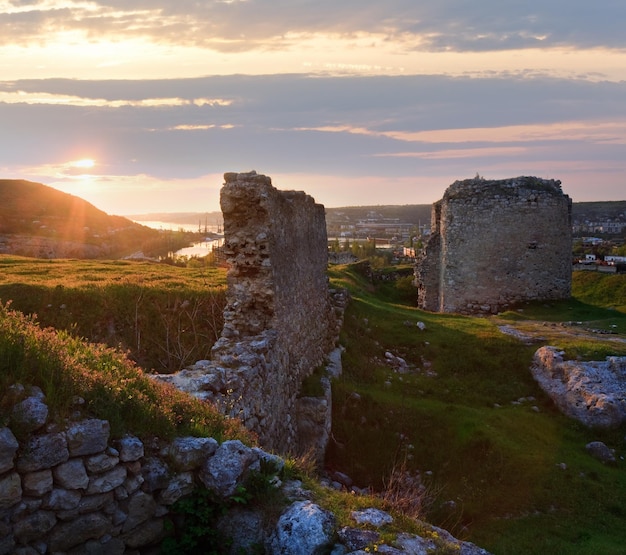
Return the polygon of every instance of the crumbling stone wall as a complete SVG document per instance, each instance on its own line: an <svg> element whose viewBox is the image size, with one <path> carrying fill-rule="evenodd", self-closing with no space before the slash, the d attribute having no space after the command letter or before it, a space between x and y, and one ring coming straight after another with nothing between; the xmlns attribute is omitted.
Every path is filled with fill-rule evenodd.
<svg viewBox="0 0 626 555"><path fill-rule="evenodd" d="M265 447L282 453L299 451L296 417L296 406L303 380L322 364L333 348L337 333L337 323L330 298L326 273L328 254L324 207L303 192L280 191L273 187L269 177L251 173L226 173L221 195L225 238L224 252L231 266L228 275L228 290L222 335L213 349L211 374L219 377L220 389L213 387L212 400L219 404L231 415L241 418L247 427L258 433L260 442Z"/></svg>
<svg viewBox="0 0 626 555"><path fill-rule="evenodd" d="M571 199L562 192L560 181L542 179L535 177L519 177L503 180L487 180L480 178L457 181L447 189L442 199L432 206L431 236L416 264L415 273L418 290L418 306L429 311L469 313L494 313L520 301L570 298L571 290Z"/></svg>

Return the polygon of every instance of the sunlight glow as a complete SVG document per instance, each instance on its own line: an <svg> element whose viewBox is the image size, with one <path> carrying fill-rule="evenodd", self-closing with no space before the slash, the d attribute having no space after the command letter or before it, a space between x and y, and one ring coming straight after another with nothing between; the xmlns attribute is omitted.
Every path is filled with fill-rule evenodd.
<svg viewBox="0 0 626 555"><path fill-rule="evenodd" d="M84 158L84 159L77 160L72 162L70 162L70 166L76 168L81 168L86 169L93 168L95 165L95 161L92 159L88 158Z"/></svg>

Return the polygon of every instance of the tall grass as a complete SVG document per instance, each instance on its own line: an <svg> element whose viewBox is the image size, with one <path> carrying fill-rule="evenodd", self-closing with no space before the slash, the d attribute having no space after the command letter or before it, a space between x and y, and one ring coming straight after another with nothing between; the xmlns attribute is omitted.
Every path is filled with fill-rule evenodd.
<svg viewBox="0 0 626 555"><path fill-rule="evenodd" d="M18 383L28 386L39 386L43 391L51 410L61 422L79 410L86 416L102 418L110 421L112 437L119 437L128 431L142 437L160 436L167 439L177 435L212 436L219 440L226 438L239 438L249 442L253 439L239 422L225 418L211 406L169 386L153 381L120 352L101 345L88 344L62 331L41 328L32 317L28 317L6 305L0 305L0 388L6 392L11 385ZM0 417L6 420L8 416L10 396L4 396L0 408ZM77 398L81 398L85 403L76 404Z"/></svg>
<svg viewBox="0 0 626 555"><path fill-rule="evenodd" d="M93 342L102 343L128 351L131 358L145 369L161 372L173 372L202 359L210 358L211 347L219 336L223 325L223 310L225 303L225 271L220 268L183 268L143 262L113 261L41 260L16 257L0 256L0 302L12 301L12 306L26 314L35 315L42 325L64 330Z"/></svg>

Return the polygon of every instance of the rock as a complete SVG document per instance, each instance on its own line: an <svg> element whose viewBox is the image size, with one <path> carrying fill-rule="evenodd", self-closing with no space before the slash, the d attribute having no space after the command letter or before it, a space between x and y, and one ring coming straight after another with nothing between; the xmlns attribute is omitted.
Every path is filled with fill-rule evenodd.
<svg viewBox="0 0 626 555"><path fill-rule="evenodd" d="M89 478L84 464L82 459L72 459L58 466L53 469L54 480L62 487L69 489L83 489L87 487L89 483Z"/></svg>
<svg viewBox="0 0 626 555"><path fill-rule="evenodd" d="M219 520L216 527L223 535L226 538L232 538L232 543L228 552L233 555L238 555L242 553L255 553L254 548L263 544L264 536L265 516L262 511L246 508L241 508L235 507Z"/></svg>
<svg viewBox="0 0 626 555"><path fill-rule="evenodd" d="M164 528L164 524L162 519L152 519L135 528L121 537L129 548L135 548L156 543L162 539L165 535ZM124 553L129 553L127 549Z"/></svg>
<svg viewBox="0 0 626 555"><path fill-rule="evenodd" d="M48 416L48 408L41 398L34 396L30 396L14 406L11 416L11 425L25 433L30 433L41 428L46 424Z"/></svg>
<svg viewBox="0 0 626 555"><path fill-rule="evenodd" d="M31 496L40 497L53 490L53 475L51 469L46 469L44 470L25 474L22 479L23 494Z"/></svg>
<svg viewBox="0 0 626 555"><path fill-rule="evenodd" d="M68 555L124 555L125 551L125 545L123 541L118 538L113 538L107 537L101 541L93 540L87 541L84 545L76 547L68 552Z"/></svg>
<svg viewBox="0 0 626 555"><path fill-rule="evenodd" d="M213 456L206 461L200 472L200 479L208 489L214 491L219 497L226 498L232 496L251 464L257 460L257 456L252 449L246 446L240 440L230 440L222 443Z"/></svg>
<svg viewBox="0 0 626 555"><path fill-rule="evenodd" d="M159 499L160 503L167 505L171 505L183 497L192 493L194 486L194 475L190 472L185 472L175 476L170 480L168 485L161 493Z"/></svg>
<svg viewBox="0 0 626 555"><path fill-rule="evenodd" d="M71 456L74 457L99 453L105 450L108 443L110 431L110 426L108 421L96 419L90 419L71 425L67 431L67 436L68 448Z"/></svg>
<svg viewBox="0 0 626 555"><path fill-rule="evenodd" d="M593 428L616 428L626 421L626 357L608 357L605 362L592 361L588 362L564 361L562 352L555 347L545 346L536 351L531 369L532 375L544 391L549 395L560 410L568 416L576 419L586 426Z"/></svg>
<svg viewBox="0 0 626 555"><path fill-rule="evenodd" d="M104 535L110 527L111 523L104 515L97 513L87 515L83 515L72 521L55 526L50 535L49 544L49 550L53 552L58 551L66 551L91 539L97 539Z"/></svg>
<svg viewBox="0 0 626 555"><path fill-rule="evenodd" d="M54 433L33 437L28 440L22 454L17 460L17 469L21 472L31 472L53 467L69 460L69 453L67 445L66 437L64 433Z"/></svg>
<svg viewBox="0 0 626 555"><path fill-rule="evenodd" d="M90 477L89 484L87 488L87 494L91 495L92 494L105 493L113 490L124 483L127 476L127 469L122 466L118 466L107 473Z"/></svg>
<svg viewBox="0 0 626 555"><path fill-rule="evenodd" d="M150 519L155 513L157 505L152 495L139 491L131 497L128 507L128 517L124 523L122 530L124 534Z"/></svg>
<svg viewBox="0 0 626 555"><path fill-rule="evenodd" d="M65 511L72 510L78 507L82 495L77 490L67 490L59 488L55 488L51 492L44 504L44 509L49 509L53 511Z"/></svg>
<svg viewBox="0 0 626 555"><path fill-rule="evenodd" d="M1 474L12 468L14 464L14 457L19 447L19 443L12 432L8 427L0 428L0 474Z"/></svg>
<svg viewBox="0 0 626 555"><path fill-rule="evenodd" d="M342 472L338 471L332 471L329 475L332 480L339 483L347 488L351 488L353 484L353 480L346 474Z"/></svg>
<svg viewBox="0 0 626 555"><path fill-rule="evenodd" d="M181 471L185 471L194 470L198 468L209 458L215 453L218 447L218 442L212 438L183 437L174 439L170 445L168 450L168 454L172 459L174 467Z"/></svg>
<svg viewBox="0 0 626 555"><path fill-rule="evenodd" d="M139 438L132 436L126 436L117 442L117 446L119 451L119 459L123 462L133 462L141 459L144 455L144 444Z"/></svg>
<svg viewBox="0 0 626 555"><path fill-rule="evenodd" d="M16 538L19 542L24 544L29 543L35 540L51 530L58 521L53 511L38 511L16 522L14 529L14 533Z"/></svg>
<svg viewBox="0 0 626 555"><path fill-rule="evenodd" d="M310 501L300 501L292 504L279 519L270 541L270 549L272 553L286 555L320 554L332 546L332 534L335 522L334 516Z"/></svg>
<svg viewBox="0 0 626 555"><path fill-rule="evenodd" d="M100 453L86 458L86 464L87 470L91 473L100 473L105 472L114 468L119 462L119 456L112 456L105 453Z"/></svg>
<svg viewBox="0 0 626 555"><path fill-rule="evenodd" d="M20 475L15 472L0 478L0 510L8 508L12 506L21 500L22 491Z"/></svg>
<svg viewBox="0 0 626 555"><path fill-rule="evenodd" d="M393 517L384 511L373 508L368 508L363 510L355 511L351 513L352 518L359 524L367 524L379 528L385 525L393 523Z"/></svg>
<svg viewBox="0 0 626 555"><path fill-rule="evenodd" d="M140 472L149 491L154 491L166 488L169 484L170 472L168 467L164 461L155 457L148 457L145 461Z"/></svg>
<svg viewBox="0 0 626 555"><path fill-rule="evenodd" d="M339 530L338 535L341 542L346 546L348 550L352 551L365 548L372 543L377 542L380 538L380 534L374 531L361 529L357 529L348 527L345 527Z"/></svg>
<svg viewBox="0 0 626 555"><path fill-rule="evenodd" d="M588 443L585 447L587 451L591 456L604 463L615 463L616 461L615 457L614 450L610 449L607 445L600 441L595 441Z"/></svg>

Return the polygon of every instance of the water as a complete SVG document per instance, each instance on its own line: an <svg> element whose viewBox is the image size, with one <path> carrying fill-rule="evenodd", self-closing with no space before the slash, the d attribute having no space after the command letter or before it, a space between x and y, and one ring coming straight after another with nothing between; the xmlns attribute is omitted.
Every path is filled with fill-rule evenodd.
<svg viewBox="0 0 626 555"><path fill-rule="evenodd" d="M216 248L223 245L224 239L222 238L218 238L216 239L208 239L204 241L195 243L192 246L183 248L173 253L177 256L182 256L193 257L191 256L201 257L206 256L212 252L214 247Z"/></svg>
<svg viewBox="0 0 626 555"><path fill-rule="evenodd" d="M181 249L172 253L176 256L197 257L202 257L211 253L213 249L222 246L224 241L223 237L207 238L203 241L197 242L190 246ZM153 220L155 221L140 221L134 220L135 222L145 226L164 231L181 231L199 233L199 226L194 224L184 224L173 222ZM204 231L216 234L221 233L221 227L214 225L201 226L201 232Z"/></svg>

